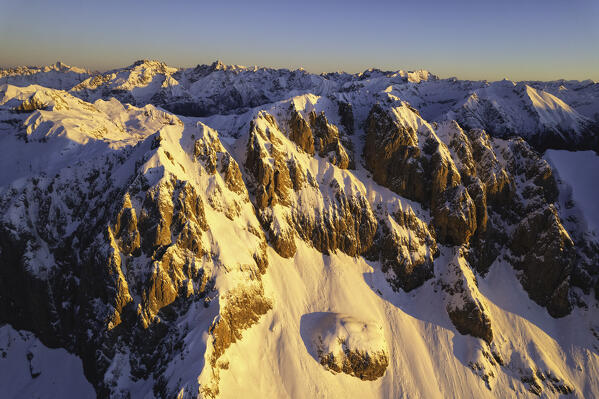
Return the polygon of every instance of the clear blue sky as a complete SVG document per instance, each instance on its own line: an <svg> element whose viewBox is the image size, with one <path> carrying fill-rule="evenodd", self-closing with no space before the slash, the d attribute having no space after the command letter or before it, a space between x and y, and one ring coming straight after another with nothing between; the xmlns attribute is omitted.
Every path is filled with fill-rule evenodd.
<svg viewBox="0 0 599 399"><path fill-rule="evenodd" d="M174 66L192 66L221 59L224 63L294 68L302 67L312 72L337 71L358 72L370 67L386 69L427 69L443 77L455 76L468 79L553 79L558 78L599 80L599 0L488 0L334 1L330 0L276 1L251 0L239 1L202 1L109 0L88 2L84 0L0 0L0 66L49 64L60 60L69 64L101 70L128 65L139 58L158 59Z"/></svg>

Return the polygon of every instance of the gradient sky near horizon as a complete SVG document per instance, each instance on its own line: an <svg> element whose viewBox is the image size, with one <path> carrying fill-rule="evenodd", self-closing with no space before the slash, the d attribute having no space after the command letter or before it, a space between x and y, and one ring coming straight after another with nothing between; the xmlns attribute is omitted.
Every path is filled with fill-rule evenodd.
<svg viewBox="0 0 599 399"><path fill-rule="evenodd" d="M109 0L89 2L79 0L23 1L0 0L0 66L51 64L59 60L68 64L99 70L126 66L139 59L157 59L173 66L195 66L219 59L228 64L254 65L291 68L302 67L311 72L345 71L356 72L372 67L384 69L427 69L442 77L455 76L464 79L500 79L505 77L514 80L537 79L599 79L599 0L488 0L356 1L313 0L293 1L201 1Z"/></svg>

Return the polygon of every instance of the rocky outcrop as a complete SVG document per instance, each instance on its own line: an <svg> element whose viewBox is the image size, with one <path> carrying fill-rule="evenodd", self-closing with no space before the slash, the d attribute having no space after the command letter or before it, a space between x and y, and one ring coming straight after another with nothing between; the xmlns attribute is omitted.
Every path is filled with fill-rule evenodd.
<svg viewBox="0 0 599 399"><path fill-rule="evenodd" d="M291 105L290 110L291 115L288 123L289 125L289 138L294 142L302 149L309 154L313 155L315 152L314 139L311 128L308 123L300 113Z"/></svg>
<svg viewBox="0 0 599 399"><path fill-rule="evenodd" d="M344 128L348 135L354 135L354 127L355 123L354 118L353 108L351 104L343 101L338 101L338 112L340 119L341 124Z"/></svg>
<svg viewBox="0 0 599 399"><path fill-rule="evenodd" d="M446 310L452 323L461 334L465 334L480 338L490 344L493 339L493 333L492 324L484 303L484 298L478 290L475 276L474 275L464 256L464 250L461 248L455 251L445 270L443 271L439 280L440 285L446 294Z"/></svg>
<svg viewBox="0 0 599 399"><path fill-rule="evenodd" d="M234 291L229 291L224 297L220 298L221 303L221 309L219 313L219 318L211 325L210 330L212 337L212 355L210 361L214 367L216 362L228 347L242 337L242 332L257 322L261 316L268 312L272 307L271 301L264 296L263 289L261 285L252 286L245 288L240 288Z"/></svg>
<svg viewBox="0 0 599 399"><path fill-rule="evenodd" d="M401 289L409 291L421 285L427 280L433 277L433 260L439 254L436 242L425 223L417 217L412 209L408 207L387 215L380 221L376 240L380 254L377 258L381 261L383 272L387 274L387 279L395 290Z"/></svg>
<svg viewBox="0 0 599 399"><path fill-rule="evenodd" d="M288 111L290 115L287 123L288 135L289 139L296 143L302 150L311 155L318 153L321 157L326 158L333 164L343 169L353 168L354 164L352 158L342 143L338 128L329 122L323 112L317 114L314 110L309 113L307 121L292 103Z"/></svg>
<svg viewBox="0 0 599 399"><path fill-rule="evenodd" d="M337 179L332 176L321 182L316 180L310 168L305 171L298 157L285 151L285 137L274 117L267 113L263 112L251 123L246 150L245 168L252 180L252 191L255 197L255 204L261 221L267 232L274 249L283 257L289 257L295 254L296 249L294 240L296 235L324 253L332 252L338 249L352 256L364 254L370 250L378 223L365 196L348 194ZM337 130L327 123L325 116L315 116L315 131L327 130L318 134L321 139L316 146L319 150L327 145L327 138L333 137L338 141ZM315 208L300 200L298 193L303 190L316 198L322 198L324 206ZM276 211L277 207L283 208L283 212Z"/></svg>
<svg viewBox="0 0 599 399"><path fill-rule="evenodd" d="M430 208L434 219L438 239L443 243L458 245L468 242L476 230L476 212L475 205L467 191L461 184L461 177L444 143L438 138L433 130L406 104L387 110L377 104L372 109L366 121L366 140L364 151L366 166L371 172L374 180L401 195L417 201Z"/></svg>
<svg viewBox="0 0 599 399"><path fill-rule="evenodd" d="M331 163L343 169L347 169L349 167L353 167L353 162L341 143L338 128L334 125L329 123L323 111L318 114L316 112L312 111L309 116L310 124L314 137L314 147L321 157L327 157Z"/></svg>
<svg viewBox="0 0 599 399"><path fill-rule="evenodd" d="M573 243L560 221L554 206L550 205L542 209L538 210L521 221L517 226L510 244L511 251L518 257L513 266L524 271L521 281L531 298L541 305L546 306L551 315L555 317L560 317L569 313L572 306L569 299L569 277L577 257Z"/></svg>
<svg viewBox="0 0 599 399"><path fill-rule="evenodd" d="M365 380L376 380L384 375L389 363L389 356L386 342L383 334L382 327L373 322L365 322L348 315L322 312L303 315L301 328L303 337L309 351L322 366L334 373L344 373Z"/></svg>
<svg viewBox="0 0 599 399"><path fill-rule="evenodd" d="M418 145L418 139L415 131L396 122L378 103L372 109L366 122L366 137L364 149L364 157L367 167L372 174L373 179L378 183L389 188L399 194L407 198L422 202L426 201L425 174L424 169L419 161L421 151Z"/></svg>
<svg viewBox="0 0 599 399"><path fill-rule="evenodd" d="M437 234L437 238L442 242L452 245L459 245L468 242L477 229L476 218L477 214L475 205L466 188L460 185L446 190L437 198L431 210L433 216Z"/></svg>

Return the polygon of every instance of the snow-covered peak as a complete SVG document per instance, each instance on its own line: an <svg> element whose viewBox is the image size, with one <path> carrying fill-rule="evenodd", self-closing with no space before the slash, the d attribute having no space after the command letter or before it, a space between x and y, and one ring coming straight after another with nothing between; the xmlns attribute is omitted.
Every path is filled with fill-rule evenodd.
<svg viewBox="0 0 599 399"><path fill-rule="evenodd" d="M46 66L26 66L4 69L0 69L0 84L10 84L20 86L27 86L33 84L38 84L50 88L67 90L94 74L88 70L67 65L59 61L54 64Z"/></svg>

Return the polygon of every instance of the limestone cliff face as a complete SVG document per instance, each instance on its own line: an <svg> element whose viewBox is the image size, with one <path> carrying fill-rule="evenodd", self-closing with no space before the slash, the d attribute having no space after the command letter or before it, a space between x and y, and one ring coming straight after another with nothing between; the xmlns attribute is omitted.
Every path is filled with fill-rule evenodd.
<svg viewBox="0 0 599 399"><path fill-rule="evenodd" d="M251 123L246 150L245 168L253 184L254 201L260 218L274 248L281 256L288 257L295 255L295 237L301 238L323 253L333 252L338 249L352 256L366 253L372 245L377 223L369 203L361 193L353 195L344 191L342 187L343 182L334 177L317 176L316 172L301 166L304 162L301 154L283 133L278 123L272 115L263 112ZM320 132L317 136L320 140L315 148L324 149L332 136L338 144L337 129L328 124L323 114L314 117L315 130ZM302 118L296 111L292 111L291 120L301 124ZM309 203L315 198L322 205L315 208ZM297 137L294 133L290 133L290 138ZM329 159L332 165L336 164Z"/></svg>
<svg viewBox="0 0 599 399"><path fill-rule="evenodd" d="M394 289L401 289L408 291L418 287L434 276L434 269L433 265L434 259L438 254L437 244L428 227L422 220L418 218L410 207L403 209L399 209L393 213L386 213L380 222L377 234L377 239L383 271L387 274L388 280Z"/></svg>
<svg viewBox="0 0 599 399"><path fill-rule="evenodd" d="M311 155L318 153L321 157L326 158L333 164L342 169L354 168L353 156L348 152L342 143L338 128L333 124L329 123L323 111L317 114L314 110L310 112L307 119L291 104L289 111L290 115L287 123L288 137L307 153Z"/></svg>
<svg viewBox="0 0 599 399"><path fill-rule="evenodd" d="M431 126L425 122L407 105L403 103L400 107L385 109L377 104L372 109L366 121L366 140L364 151L366 166L371 172L374 180L401 195L417 201L430 208L434 221L439 242L457 245L468 242L476 230L476 210L474 202L462 184L462 180L445 144L438 137Z"/></svg>
<svg viewBox="0 0 599 399"><path fill-rule="evenodd" d="M459 332L463 334L467 334L482 339L489 344L493 341L493 330L491 320L486 307L485 300L478 290L476 279L464 256L464 248L459 248L454 251L446 267L440 274L439 283L446 295L446 310L452 322Z"/></svg>
<svg viewBox="0 0 599 399"><path fill-rule="evenodd" d="M522 284L529 293L530 297L538 303L547 307L550 313L556 317L564 316L571 311L572 305L569 299L570 278L577 256L571 239L561 223L554 206L550 205L537 211L523 219L517 226L512 239L510 247L517 258L514 264L516 268L523 270Z"/></svg>
<svg viewBox="0 0 599 399"><path fill-rule="evenodd" d="M484 274L502 251L509 248L514 256L512 260L514 267L523 270L521 281L531 298L548 309L553 316L562 316L570 312L573 301L571 297L572 275L575 281L583 280L575 276L588 275L587 271L589 262L585 248L590 248L583 238L575 246L555 208L558 192L550 166L522 139L492 139L482 130L464 131L454 120L430 125L404 103L397 106L374 105L365 123L366 140L364 148L365 165L376 182L387 187L401 195L419 202L430 211L436 240L445 245L468 245L467 257L475 269ZM401 279L404 288L412 286L405 276ZM460 322L455 315L454 324Z"/></svg>

